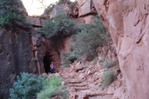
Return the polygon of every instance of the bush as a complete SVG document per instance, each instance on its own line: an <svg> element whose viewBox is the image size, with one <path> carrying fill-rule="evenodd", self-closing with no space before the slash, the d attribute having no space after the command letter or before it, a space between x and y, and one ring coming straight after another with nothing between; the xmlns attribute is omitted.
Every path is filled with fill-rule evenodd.
<svg viewBox="0 0 149 99"><path fill-rule="evenodd" d="M61 79L60 78L56 76L52 76L49 80L49 78L46 78L44 81L44 87L42 91L37 95L37 99L49 99L55 92L56 91L60 88L61 84Z"/></svg>
<svg viewBox="0 0 149 99"><path fill-rule="evenodd" d="M106 88L115 80L115 76L116 76L114 72L110 69L106 71L103 76L103 81L102 88Z"/></svg>
<svg viewBox="0 0 149 99"><path fill-rule="evenodd" d="M23 22L26 20L24 20L25 18L23 14L20 14L19 8L23 6L20 0L14 0L16 1L10 0L6 0L8 1L2 0L0 0L1 4L0 2L0 10L1 8L0 17L0 26L3 27L11 29L14 29L18 24L18 22Z"/></svg>
<svg viewBox="0 0 149 99"><path fill-rule="evenodd" d="M39 32L44 35L48 38L55 36L60 37L58 38L62 37L69 36L73 34L77 31L74 26L75 26L75 22L74 20L69 18L69 17L64 14L56 16L53 20L48 20L46 24L44 26Z"/></svg>
<svg viewBox="0 0 149 99"><path fill-rule="evenodd" d="M115 65L115 63L112 59L108 58L107 60L106 58L103 64L103 68L109 68Z"/></svg>
<svg viewBox="0 0 149 99"><path fill-rule="evenodd" d="M38 31L46 37L49 38L55 34L56 34L57 30L58 32L58 27L56 27L56 26L52 20L48 20L45 25L44 25L42 29L41 29Z"/></svg>
<svg viewBox="0 0 149 99"><path fill-rule="evenodd" d="M71 63L68 59L68 58L70 54L71 53L63 52L61 54L61 62L64 67L68 67Z"/></svg>
<svg viewBox="0 0 149 99"><path fill-rule="evenodd" d="M79 58L80 57L86 55L87 57L92 56L93 58L98 55L97 54L96 48L97 49L99 47L100 47L104 46L107 42L108 35L106 34L106 30L104 26L100 23L102 22L97 22L93 24L86 24L79 26L79 27L81 31L76 37L76 43L74 48L75 52Z"/></svg>
<svg viewBox="0 0 149 99"><path fill-rule="evenodd" d="M54 99L52 98L56 99L54 98L55 96L59 98L57 99L68 99L68 91L62 88L59 88L58 90L54 92L51 96L52 99Z"/></svg>
<svg viewBox="0 0 149 99"><path fill-rule="evenodd" d="M76 60L77 60L77 56L76 58L75 54L66 52L63 51L61 54L61 62L64 67L67 67Z"/></svg>
<svg viewBox="0 0 149 99"><path fill-rule="evenodd" d="M19 76L17 76L17 80L14 84L12 88L10 90L10 99L34 99L32 98L37 96L36 95L43 87L43 78L40 76L39 76L32 74L25 73L21 73L21 75Z"/></svg>
<svg viewBox="0 0 149 99"><path fill-rule="evenodd" d="M71 64L72 63L76 60L77 60L77 56L73 53L70 53L68 57L68 62L69 60Z"/></svg>

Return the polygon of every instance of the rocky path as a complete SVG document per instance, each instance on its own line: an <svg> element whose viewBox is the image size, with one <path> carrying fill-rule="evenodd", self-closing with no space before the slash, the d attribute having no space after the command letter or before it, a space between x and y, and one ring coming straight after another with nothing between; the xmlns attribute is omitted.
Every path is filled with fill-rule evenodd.
<svg viewBox="0 0 149 99"><path fill-rule="evenodd" d="M113 99L112 96L114 94L110 93L110 94L106 93L106 91L102 91L101 89L102 81L103 70L100 70L100 66L96 65L97 66L90 66L84 67L80 65L82 64L78 63L74 65L71 65L73 66L67 68L63 68L60 73L60 75L63 79L64 80L64 84L67 88L67 89L69 92L69 99Z"/></svg>

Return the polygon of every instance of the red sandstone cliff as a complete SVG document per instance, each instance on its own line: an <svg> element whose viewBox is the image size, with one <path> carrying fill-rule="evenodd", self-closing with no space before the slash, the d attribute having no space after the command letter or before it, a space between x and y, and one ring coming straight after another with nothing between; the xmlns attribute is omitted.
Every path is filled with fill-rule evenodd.
<svg viewBox="0 0 149 99"><path fill-rule="evenodd" d="M148 88L149 78L149 71L148 73L149 67L149 60L148 62L149 56L149 28L148 30L149 24L149 1L147 0L93 0L96 9L102 20L102 21L108 29L112 38L117 51L120 68L126 82L127 88L130 92L129 93L131 94L130 99L148 99L149 87Z"/></svg>

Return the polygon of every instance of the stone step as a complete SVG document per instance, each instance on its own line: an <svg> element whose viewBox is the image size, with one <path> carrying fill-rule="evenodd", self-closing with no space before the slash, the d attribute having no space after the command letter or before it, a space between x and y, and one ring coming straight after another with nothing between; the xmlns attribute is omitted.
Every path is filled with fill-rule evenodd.
<svg viewBox="0 0 149 99"><path fill-rule="evenodd" d="M71 84L73 83L68 83L68 86L70 86L73 87L71 86L78 87L86 87L87 85L88 84L84 84L83 82L81 83L75 83Z"/></svg>

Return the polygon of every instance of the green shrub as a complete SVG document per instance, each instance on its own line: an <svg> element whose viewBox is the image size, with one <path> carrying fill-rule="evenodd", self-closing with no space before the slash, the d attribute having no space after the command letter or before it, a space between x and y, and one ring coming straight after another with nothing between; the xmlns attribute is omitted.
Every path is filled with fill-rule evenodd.
<svg viewBox="0 0 149 99"><path fill-rule="evenodd" d="M56 27L56 26L52 20L48 20L42 29L41 28L39 32L45 36L45 37L49 38L55 34L56 34L57 30L58 32L58 27Z"/></svg>
<svg viewBox="0 0 149 99"><path fill-rule="evenodd" d="M100 47L104 46L107 42L108 35L106 34L106 30L104 26L100 23L102 22L97 22L93 24L84 24L80 26L77 27L79 27L81 31L76 37L76 43L74 48L75 52L79 58L80 57L86 55L87 57L90 56L94 57L97 56L97 51L95 50L99 47Z"/></svg>
<svg viewBox="0 0 149 99"><path fill-rule="evenodd" d="M15 1L11 0L5 0L7 1L3 0L0 0L1 4L0 2L0 10L1 8L0 17L0 26L3 27L11 29L14 29L16 26L17 28L18 22L24 22L25 20L25 18L23 14L20 14L19 8L23 6L20 0L13 0Z"/></svg>
<svg viewBox="0 0 149 99"><path fill-rule="evenodd" d="M54 92L53 93L51 96L52 99L56 96L59 98L57 99L68 99L68 91L62 88L60 88Z"/></svg>
<svg viewBox="0 0 149 99"><path fill-rule="evenodd" d="M106 58L103 64L103 68L109 68L113 66L114 66L115 63L112 59L108 58L107 60Z"/></svg>
<svg viewBox="0 0 149 99"><path fill-rule="evenodd" d="M21 75L19 76L17 76L17 80L14 84L12 88L10 90L10 99L33 99L31 98L36 97L36 95L43 87L43 78L40 76L39 76L32 74L25 73L21 73Z"/></svg>
<svg viewBox="0 0 149 99"><path fill-rule="evenodd" d="M102 88L106 88L115 80L115 76L116 76L114 72L110 69L106 71L103 76L103 81Z"/></svg>
<svg viewBox="0 0 149 99"><path fill-rule="evenodd" d="M54 76L53 76L50 78L45 79L45 87L43 88L46 88L48 86L54 87L55 89L61 86L61 81L60 77Z"/></svg>
<svg viewBox="0 0 149 99"><path fill-rule="evenodd" d="M71 43L69 46L69 50L72 51L73 51L74 47Z"/></svg>
<svg viewBox="0 0 149 99"><path fill-rule="evenodd" d="M64 50L61 54L61 62L64 67L68 67L71 63L68 59L68 58L70 54L71 53L64 52Z"/></svg>
<svg viewBox="0 0 149 99"><path fill-rule="evenodd" d="M76 60L77 60L77 58L75 54L66 52L63 51L61 54L61 62L64 67L67 67Z"/></svg>
<svg viewBox="0 0 149 99"><path fill-rule="evenodd" d="M71 64L72 63L76 60L77 60L77 56L73 53L70 53L68 57L68 62L69 60Z"/></svg>
<svg viewBox="0 0 149 99"><path fill-rule="evenodd" d="M75 27L74 29L75 23L75 21L74 20L69 18L69 17L64 14L56 16L53 20L48 20L46 24L44 26L39 32L44 35L48 38L55 36L59 37L60 38L67 36L69 36L75 33L76 31Z"/></svg>
<svg viewBox="0 0 149 99"><path fill-rule="evenodd" d="M49 80L49 78L46 78L44 81L44 87L42 91L37 95L37 99L49 99L55 92L56 91L60 88L61 84L61 79L60 78L56 76L52 76Z"/></svg>

